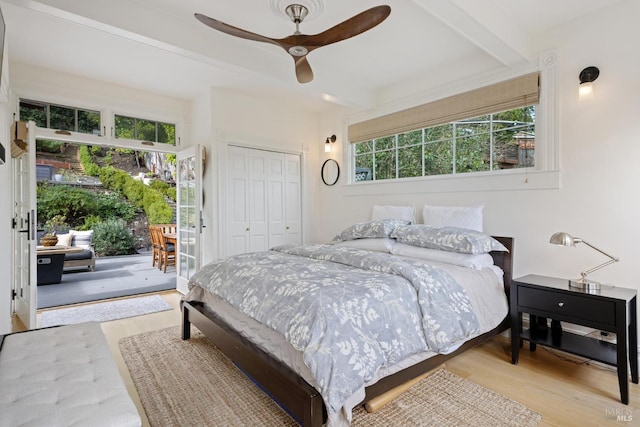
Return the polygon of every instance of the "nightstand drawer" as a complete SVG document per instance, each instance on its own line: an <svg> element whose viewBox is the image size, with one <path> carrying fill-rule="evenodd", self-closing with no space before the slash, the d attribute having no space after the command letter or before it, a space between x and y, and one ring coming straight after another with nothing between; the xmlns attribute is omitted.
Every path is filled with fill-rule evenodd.
<svg viewBox="0 0 640 427"><path fill-rule="evenodd" d="M530 288L526 287L518 287L518 306L524 308L556 314L560 317L581 320L615 326L615 306L614 302L598 298L594 298L585 296L563 294L556 292Z"/></svg>

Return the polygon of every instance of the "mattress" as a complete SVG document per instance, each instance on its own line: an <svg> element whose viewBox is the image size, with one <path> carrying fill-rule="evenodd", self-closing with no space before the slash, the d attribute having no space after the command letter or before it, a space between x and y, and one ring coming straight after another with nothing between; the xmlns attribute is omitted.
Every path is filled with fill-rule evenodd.
<svg viewBox="0 0 640 427"><path fill-rule="evenodd" d="M302 354L298 351L279 333L261 324L252 318L242 313L217 296L196 285L184 298L187 301L201 301L219 317L232 326L242 335L291 368L311 385L317 388L312 374L303 361ZM467 292L480 326L478 332L468 339L471 339L488 331L499 325L508 313L508 301L503 289L502 271L499 267L493 266L477 270L444 263L430 262L428 264L440 267L447 271ZM381 368L372 379L367 382L365 386L376 383L379 379L392 374L437 354L429 351L414 354L392 365ZM329 420L329 425L338 425L347 424L351 417L351 409L364 399L364 388L357 392L346 401L339 419ZM454 352L462 343L458 343L455 347L449 348L447 352Z"/></svg>

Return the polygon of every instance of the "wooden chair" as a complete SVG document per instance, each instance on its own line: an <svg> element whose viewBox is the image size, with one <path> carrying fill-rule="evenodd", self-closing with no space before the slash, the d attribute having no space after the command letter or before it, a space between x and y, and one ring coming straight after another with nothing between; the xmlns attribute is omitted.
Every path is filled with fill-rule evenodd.
<svg viewBox="0 0 640 427"><path fill-rule="evenodd" d="M157 231L157 226L153 225L149 225L149 231L151 239L152 249L152 267L158 264L158 268L160 268L161 259L160 256L160 244Z"/></svg>
<svg viewBox="0 0 640 427"><path fill-rule="evenodd" d="M175 224L165 224L163 225L158 225L156 228L160 245L160 260L159 269L161 269L166 273L167 265L175 265L176 261L175 244L173 243L168 243L163 233L176 233L176 228Z"/></svg>

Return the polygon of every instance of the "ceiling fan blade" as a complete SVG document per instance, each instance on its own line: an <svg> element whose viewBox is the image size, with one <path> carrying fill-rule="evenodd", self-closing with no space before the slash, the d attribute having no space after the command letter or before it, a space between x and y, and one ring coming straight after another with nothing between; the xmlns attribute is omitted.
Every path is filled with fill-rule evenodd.
<svg viewBox="0 0 640 427"><path fill-rule="evenodd" d="M212 28L227 34L249 40L262 42L274 44L280 46L280 43L276 40L235 27L202 14L196 13L195 12L194 17L204 24Z"/></svg>
<svg viewBox="0 0 640 427"><path fill-rule="evenodd" d="M371 8L340 23L318 34L305 36L304 44L309 50L344 40L360 34L376 26L385 20L391 14L391 8L387 5L382 5Z"/></svg>
<svg viewBox="0 0 640 427"><path fill-rule="evenodd" d="M299 83L307 83L313 80L313 72L305 56L298 57L292 56L295 62L295 66L296 76Z"/></svg>

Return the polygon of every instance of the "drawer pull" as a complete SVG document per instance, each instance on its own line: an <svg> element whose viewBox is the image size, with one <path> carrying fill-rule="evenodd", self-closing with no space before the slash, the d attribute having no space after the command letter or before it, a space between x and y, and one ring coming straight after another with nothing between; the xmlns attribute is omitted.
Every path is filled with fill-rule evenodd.
<svg viewBox="0 0 640 427"><path fill-rule="evenodd" d="M563 307L564 306L564 302L559 302L558 305L559 307Z"/></svg>

